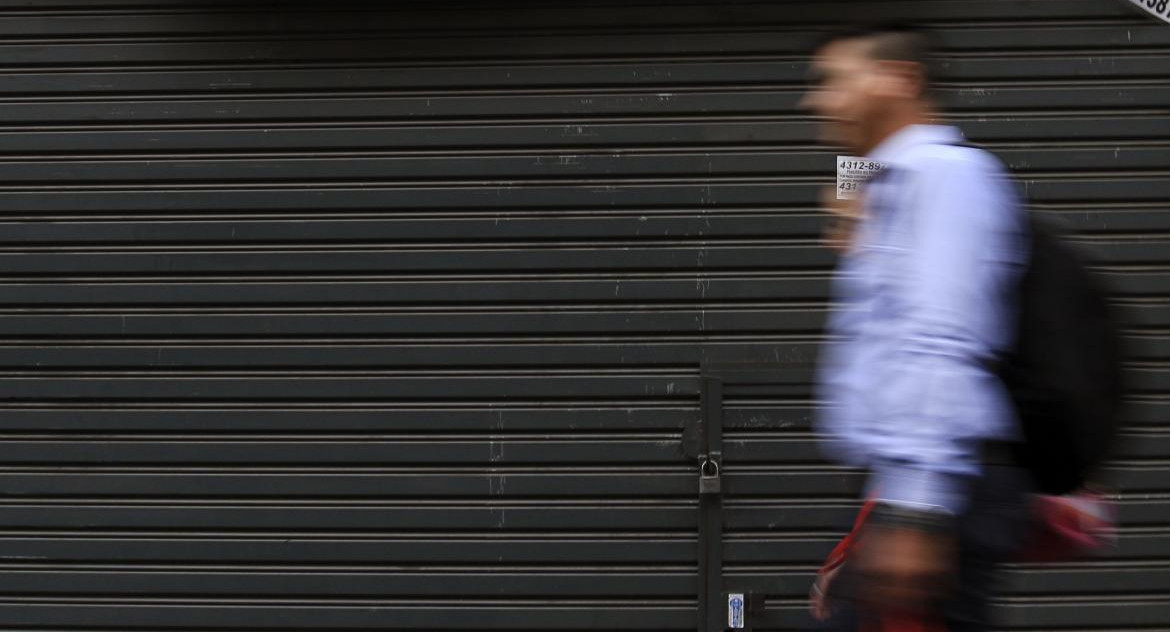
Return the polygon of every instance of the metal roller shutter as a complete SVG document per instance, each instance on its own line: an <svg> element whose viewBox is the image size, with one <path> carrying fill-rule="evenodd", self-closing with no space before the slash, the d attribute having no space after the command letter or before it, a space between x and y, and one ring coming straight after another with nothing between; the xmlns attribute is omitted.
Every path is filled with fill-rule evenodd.
<svg viewBox="0 0 1170 632"><path fill-rule="evenodd" d="M1064 217L1097 251L1129 314L1134 426L1115 472L1124 495L1122 547L1108 560L1056 569L1020 569L1004 608L1010 626L1035 629L1152 628L1169 621L1166 397L1167 307L1170 28L1106 0L835 2L289 3L0 0L0 626L10 630L509 629L696 630L727 588L767 595L757 629L807 627L801 602L812 569L851 518L858 475L822 464L809 429L808 366L815 356L831 258L817 246L816 190L832 177L831 153L813 145L813 122L796 110L809 44L841 16L923 18L942 30L951 78L942 89L962 127L1013 165L1037 209ZM700 495L699 457L723 440L722 494ZM743 367L765 367L785 381L752 385L735 381Z"/></svg>

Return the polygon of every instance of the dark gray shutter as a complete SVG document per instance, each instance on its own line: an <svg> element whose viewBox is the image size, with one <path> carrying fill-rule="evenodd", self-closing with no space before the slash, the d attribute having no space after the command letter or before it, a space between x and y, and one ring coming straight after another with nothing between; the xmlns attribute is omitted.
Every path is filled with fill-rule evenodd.
<svg viewBox="0 0 1170 632"><path fill-rule="evenodd" d="M1005 608L1011 626L1037 629L1140 628L1170 621L1166 493L1166 297L1170 28L1106 0L991 2L699 2L297 3L4 0L0 4L0 550L0 627L13 630L516 629L695 630L703 607L730 587L767 596L757 627L807 627L802 602L812 570L852 518L858 475L821 463L810 434L809 365L815 356L831 257L817 246L816 191L833 177L832 153L814 146L812 121L796 110L809 44L841 17L919 16L942 29L951 77L942 90L964 128L1015 167L1037 209L1064 216L1098 251L1128 310L1134 360L1134 430L1117 469L1125 527L1119 551L1107 561L1020 573ZM700 407L704 366L780 367L791 381L754 388L723 382L723 408ZM725 493L700 500L698 459L722 419ZM702 548L717 509L724 546ZM724 586L703 579L721 560Z"/></svg>

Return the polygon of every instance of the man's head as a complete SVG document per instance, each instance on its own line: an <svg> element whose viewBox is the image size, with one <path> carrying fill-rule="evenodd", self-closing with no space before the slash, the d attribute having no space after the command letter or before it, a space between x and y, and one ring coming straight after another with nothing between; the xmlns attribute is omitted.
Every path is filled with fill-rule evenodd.
<svg viewBox="0 0 1170 632"><path fill-rule="evenodd" d="M889 135L908 124L924 122L930 118L932 107L930 92L930 36L905 26L883 26L840 32L826 38L815 50L811 70L811 89L801 101L801 106L826 119L821 135L822 141L844 147L859 155L864 155Z"/></svg>

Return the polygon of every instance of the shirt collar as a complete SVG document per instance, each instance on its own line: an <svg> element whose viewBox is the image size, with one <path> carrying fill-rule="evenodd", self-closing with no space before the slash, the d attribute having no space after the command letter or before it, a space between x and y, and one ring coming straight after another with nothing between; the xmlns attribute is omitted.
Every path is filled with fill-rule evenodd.
<svg viewBox="0 0 1170 632"><path fill-rule="evenodd" d="M908 149L914 146L924 144L958 144L966 142L960 130L954 126L938 125L915 124L904 127L884 140L865 157L887 166L900 164L904 161Z"/></svg>

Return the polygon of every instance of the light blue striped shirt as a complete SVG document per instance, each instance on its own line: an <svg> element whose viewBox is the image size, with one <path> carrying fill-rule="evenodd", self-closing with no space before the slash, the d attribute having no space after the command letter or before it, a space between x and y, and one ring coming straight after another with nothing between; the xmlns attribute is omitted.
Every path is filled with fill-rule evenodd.
<svg viewBox="0 0 1170 632"><path fill-rule="evenodd" d="M867 156L887 166L864 190L864 212L853 247L840 261L833 288L835 303L828 325L830 340L823 352L819 381L819 429L829 435L826 451L844 463L870 468L870 494L887 502L959 513L966 506L969 480L980 473L980 447L986 440L1010 440L1017 437L1015 417L1007 392L987 364L1014 339L1015 304L1011 291L1026 258L1026 218L1002 164L987 152L964 146L961 133L951 126L916 125L900 129Z"/></svg>

